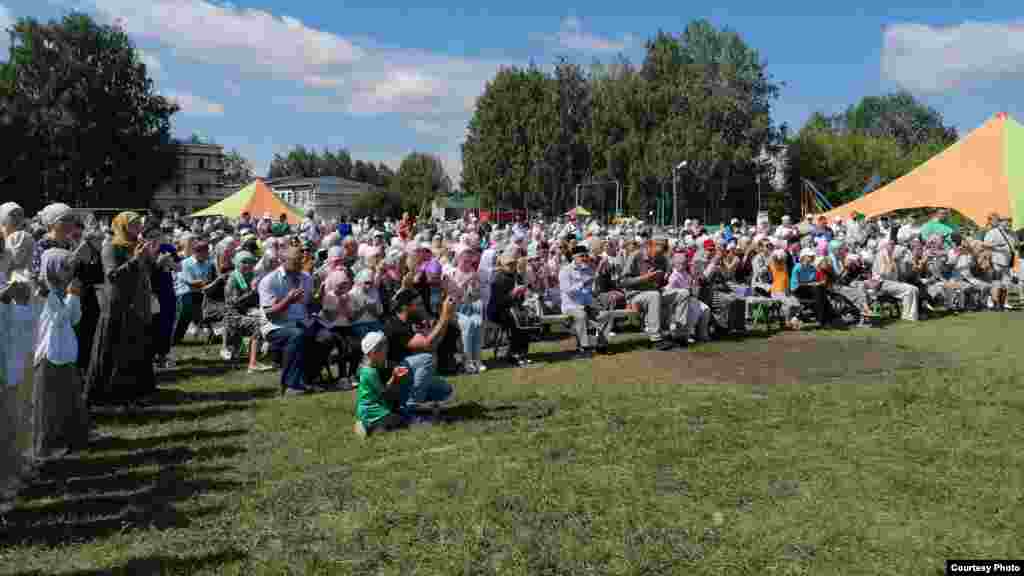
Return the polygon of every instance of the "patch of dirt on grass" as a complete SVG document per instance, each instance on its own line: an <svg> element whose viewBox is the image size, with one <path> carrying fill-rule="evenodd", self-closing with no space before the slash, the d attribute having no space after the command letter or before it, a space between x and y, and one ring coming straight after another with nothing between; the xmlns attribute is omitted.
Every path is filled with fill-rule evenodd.
<svg viewBox="0 0 1024 576"><path fill-rule="evenodd" d="M816 383L841 378L882 376L895 370L907 370L930 366L949 365L949 357L924 353L863 338L834 339L812 334L790 333L764 339L750 339L670 352L648 352L645 360L651 368L677 373L682 379L706 382L726 382L756 386L765 386L775 384Z"/></svg>

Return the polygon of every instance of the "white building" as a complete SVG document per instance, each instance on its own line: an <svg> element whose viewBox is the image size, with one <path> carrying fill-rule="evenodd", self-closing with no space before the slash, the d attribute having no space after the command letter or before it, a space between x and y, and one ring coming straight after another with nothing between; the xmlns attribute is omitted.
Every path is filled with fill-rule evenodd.
<svg viewBox="0 0 1024 576"><path fill-rule="evenodd" d="M350 217L356 200L360 195L377 189L372 185L338 177L326 176L324 177L288 177L264 180L268 187L284 201L305 211L312 209L318 218L329 219Z"/></svg>

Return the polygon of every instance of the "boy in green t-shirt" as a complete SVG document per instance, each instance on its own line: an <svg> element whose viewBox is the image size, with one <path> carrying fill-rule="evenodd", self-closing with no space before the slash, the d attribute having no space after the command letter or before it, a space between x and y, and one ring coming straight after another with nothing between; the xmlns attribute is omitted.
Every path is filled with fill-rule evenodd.
<svg viewBox="0 0 1024 576"><path fill-rule="evenodd" d="M405 420L392 409L397 403L401 379L408 373L408 368L396 367L387 382L382 385L380 372L386 364L387 342L385 335L381 332L371 332L362 339L361 346L365 359L358 371L358 383L356 395L356 420L354 426L354 432L362 438L375 432L392 430L405 426Z"/></svg>

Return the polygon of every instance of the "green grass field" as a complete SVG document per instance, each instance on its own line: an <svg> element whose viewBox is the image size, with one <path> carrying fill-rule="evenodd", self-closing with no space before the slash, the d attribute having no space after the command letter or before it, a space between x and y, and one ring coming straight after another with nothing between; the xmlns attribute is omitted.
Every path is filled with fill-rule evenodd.
<svg viewBox="0 0 1024 576"><path fill-rule="evenodd" d="M85 453L48 466L3 519L0 574L444 574L558 575L609 574L942 574L946 558L1024 558L1024 366L1016 353L1021 340L1019 315L984 313L865 331L803 333L716 343L688 351L660 352L637 349L588 361L563 361L554 343L543 347L548 363L525 369L502 369L455 379L460 404L447 415L450 423L358 440L351 432L353 405L350 392L289 399L276 398L276 379L228 371L208 348L185 348L195 359L183 364L149 409L97 416L106 437Z"/></svg>

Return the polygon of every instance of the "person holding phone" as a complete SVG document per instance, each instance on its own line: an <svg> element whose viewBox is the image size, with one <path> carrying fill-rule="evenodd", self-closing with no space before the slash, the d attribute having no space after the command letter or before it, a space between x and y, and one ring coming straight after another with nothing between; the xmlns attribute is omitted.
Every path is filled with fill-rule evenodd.
<svg viewBox="0 0 1024 576"><path fill-rule="evenodd" d="M153 316L153 294L151 282L151 269L154 264L158 244L154 241L142 239L142 216L134 212L121 212L112 222L113 239L101 249L101 255L105 281L100 305L101 311L93 346L93 355L86 378L86 385L90 402L134 402L154 391L156 387L152 361L151 327Z"/></svg>
<svg viewBox="0 0 1024 576"><path fill-rule="evenodd" d="M405 366L413 377L402 389L398 410L412 418L413 422L428 422L432 420L415 415L421 406L428 403L440 403L449 400L454 392L453 387L436 373L434 362L434 352L444 338L456 315L455 301L449 296L442 303L439 317L427 333L419 333L415 327L427 319L420 295L415 290L404 288L395 294L392 304L395 315L385 324L384 333L388 342L388 366Z"/></svg>
<svg viewBox="0 0 1024 576"><path fill-rule="evenodd" d="M306 379L306 351L307 341L304 323L309 315L308 308L312 300L313 288L312 277L301 270L304 256L301 248L293 246L287 249L281 266L264 276L258 283L259 303L265 318L260 332L272 348L283 352L281 387L284 394L290 396L307 394L312 391Z"/></svg>

